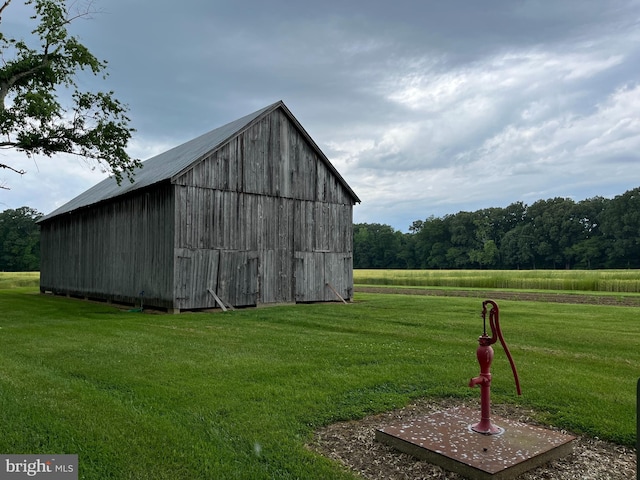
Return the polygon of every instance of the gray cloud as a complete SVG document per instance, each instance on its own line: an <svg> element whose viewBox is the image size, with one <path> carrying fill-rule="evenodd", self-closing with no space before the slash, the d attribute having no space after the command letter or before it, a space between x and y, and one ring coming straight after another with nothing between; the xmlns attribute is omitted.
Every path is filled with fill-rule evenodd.
<svg viewBox="0 0 640 480"><path fill-rule="evenodd" d="M479 1L456 0L445 2L326 0L321 7L300 1L222 1L194 0L180 4L170 1L131 0L126 2L97 2L92 5L102 12L73 24L73 29L95 54L109 61L110 77L97 87L114 91L131 109L131 118L138 131L129 151L144 159L282 98L364 202L355 208L355 221L385 223L405 231L414 220L456 212L564 195L578 200L596 195L611 196L640 185L640 169L634 168L640 157L639 107L640 1ZM11 208L27 205L49 212L103 177L72 160L61 161L56 168L42 168L44 159L22 179L5 178L14 189L0 195L0 202Z"/></svg>

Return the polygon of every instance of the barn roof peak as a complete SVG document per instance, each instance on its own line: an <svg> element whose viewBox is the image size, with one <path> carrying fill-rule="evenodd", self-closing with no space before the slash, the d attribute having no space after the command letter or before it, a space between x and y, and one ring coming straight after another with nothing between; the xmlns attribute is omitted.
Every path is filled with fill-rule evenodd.
<svg viewBox="0 0 640 480"><path fill-rule="evenodd" d="M145 160L142 168L135 171L134 183L125 181L119 186L112 176L100 182L52 212L42 218L40 222L45 221L59 215L111 199L163 181L172 179L246 129L261 117L281 108L319 154L330 169L353 197L356 202L360 201L330 162L281 100L257 111L210 131L160 154Z"/></svg>

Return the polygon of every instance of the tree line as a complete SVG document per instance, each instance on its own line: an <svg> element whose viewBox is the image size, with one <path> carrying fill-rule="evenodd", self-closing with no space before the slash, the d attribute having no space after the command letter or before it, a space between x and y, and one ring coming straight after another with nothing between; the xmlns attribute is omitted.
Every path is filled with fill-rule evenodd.
<svg viewBox="0 0 640 480"><path fill-rule="evenodd" d="M505 208L490 208L413 221L408 233L399 232L387 225L362 223L354 225L354 268L417 269L567 269L640 268L640 186L612 199L596 197L577 202L567 198L540 200L528 206L521 202L515 202ZM38 271L40 264L40 235L37 220L43 216L40 212L27 206L0 212L0 271Z"/></svg>
<svg viewBox="0 0 640 480"><path fill-rule="evenodd" d="M387 225L362 223L354 225L354 268L419 269L573 269L640 268L640 186L612 199L607 199L599 196L576 202L569 198L555 198L537 201L530 205L517 201L504 208L489 208L470 212L462 211L454 214L414 221L406 234Z"/></svg>
<svg viewBox="0 0 640 480"><path fill-rule="evenodd" d="M36 221L42 217L41 213L29 207L21 207L17 209L10 209L0 212L0 271L38 271L40 266L40 232Z"/></svg>

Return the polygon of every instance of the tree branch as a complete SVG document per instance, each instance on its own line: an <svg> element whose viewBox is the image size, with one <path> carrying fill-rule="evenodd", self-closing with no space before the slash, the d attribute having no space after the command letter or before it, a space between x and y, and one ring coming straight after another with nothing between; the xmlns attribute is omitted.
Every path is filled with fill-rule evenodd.
<svg viewBox="0 0 640 480"><path fill-rule="evenodd" d="M9 91L17 82L23 78L28 77L33 75L40 70L49 66L50 65L50 61L48 53L46 51L42 56L40 63L32 67L22 71L20 71L10 77L6 81L1 82L0 93L0 98L2 101L3 106L4 104L4 99ZM45 47L48 48L48 45Z"/></svg>
<svg viewBox="0 0 640 480"><path fill-rule="evenodd" d="M11 0L6 0L0 9L0 22L1 20L1 16L6 7L10 4Z"/></svg>
<svg viewBox="0 0 640 480"><path fill-rule="evenodd" d="M125 150L134 130L128 127L127 107L112 97L112 93L96 93L79 91L75 80L79 70L89 69L96 75L106 69L106 63L97 59L78 39L67 32L66 25L93 13L93 0L23 0L35 9L35 15L29 18L39 23L32 32L32 41L17 40L0 35L0 94L0 149L14 149L27 155L43 155L49 157L58 153L65 153L91 160L113 174L119 184L124 174L132 181L134 169L140 167L140 162L130 157ZM72 92L73 107L68 110L61 106L57 89L63 87ZM6 169L22 175L25 171L0 163L0 171ZM0 16L6 8L14 0L0 0ZM3 58L3 52L11 53L14 59L7 61ZM11 97L11 105L4 104ZM38 45L30 45L39 40Z"/></svg>
<svg viewBox="0 0 640 480"><path fill-rule="evenodd" d="M18 170L8 165L0 163L0 168L10 170L21 175L23 175L27 172L24 170Z"/></svg>

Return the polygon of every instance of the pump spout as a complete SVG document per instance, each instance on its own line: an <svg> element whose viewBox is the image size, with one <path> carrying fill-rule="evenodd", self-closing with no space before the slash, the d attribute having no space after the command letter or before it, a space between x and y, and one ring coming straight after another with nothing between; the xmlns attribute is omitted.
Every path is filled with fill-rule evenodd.
<svg viewBox="0 0 640 480"><path fill-rule="evenodd" d="M481 376L474 377L470 379L468 386L472 388L476 387L477 386L481 386L489 385L491 381L490 377L490 375L488 379L486 376L481 375Z"/></svg>

